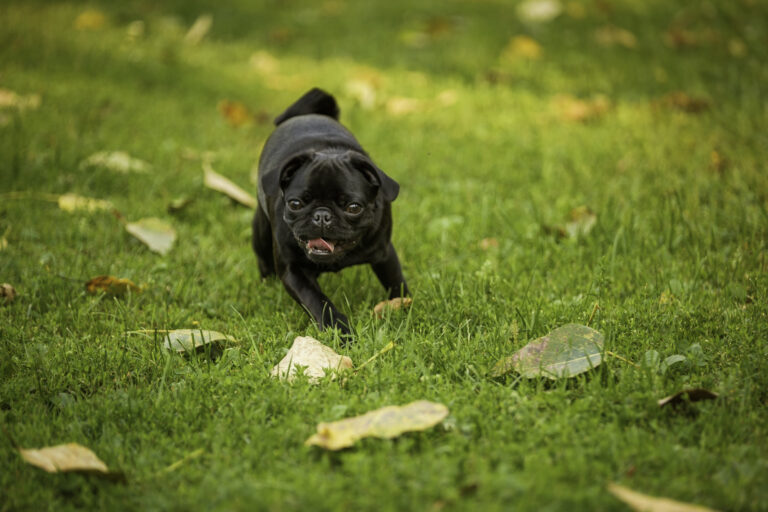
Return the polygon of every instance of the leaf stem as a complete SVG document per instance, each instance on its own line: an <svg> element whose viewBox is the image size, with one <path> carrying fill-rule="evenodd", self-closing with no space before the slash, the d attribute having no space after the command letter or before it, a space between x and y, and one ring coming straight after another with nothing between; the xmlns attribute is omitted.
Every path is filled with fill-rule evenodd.
<svg viewBox="0 0 768 512"><path fill-rule="evenodd" d="M605 354L608 355L612 356L618 359L635 367L636 368L640 368L640 365L637 364L613 352L609 351L605 351Z"/></svg>
<svg viewBox="0 0 768 512"><path fill-rule="evenodd" d="M396 346L395 341L391 341L386 345L379 351L363 363L352 372L354 376L355 375L371 362L383 354L395 348Z"/></svg>
<svg viewBox="0 0 768 512"><path fill-rule="evenodd" d="M597 311L600 309L599 302L595 302L593 309L586 324L588 327L592 325L591 324Z"/></svg>

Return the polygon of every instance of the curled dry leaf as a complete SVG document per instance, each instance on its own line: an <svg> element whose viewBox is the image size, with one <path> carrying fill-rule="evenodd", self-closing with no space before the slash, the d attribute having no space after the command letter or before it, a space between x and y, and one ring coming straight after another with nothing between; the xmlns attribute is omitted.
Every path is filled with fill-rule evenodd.
<svg viewBox="0 0 768 512"><path fill-rule="evenodd" d="M125 229L132 235L148 246L154 252L164 255L170 250L176 238L176 232L170 224L160 219L151 217L141 219L136 222L126 224Z"/></svg>
<svg viewBox="0 0 768 512"><path fill-rule="evenodd" d="M661 399L657 401L659 407L664 407L668 405L676 406L686 402L686 401L693 402L708 400L713 400L719 397L719 394L702 388L695 388L693 389L683 390Z"/></svg>
<svg viewBox="0 0 768 512"><path fill-rule="evenodd" d="M196 329L156 330L155 329L143 330L129 331L127 334L160 335L163 341L163 346L165 349L175 351L179 353L194 352L200 352L206 345L213 344L223 344L229 342L236 343L236 340L231 336L215 331Z"/></svg>
<svg viewBox="0 0 768 512"><path fill-rule="evenodd" d="M9 109L16 109L20 111L37 109L41 103L41 96L38 94L20 95L13 91L5 89L0 89L0 109L8 108Z"/></svg>
<svg viewBox="0 0 768 512"><path fill-rule="evenodd" d="M240 102L227 100L223 100L218 103L217 108L222 116L231 126L238 127L251 123L254 117L249 108L244 104Z"/></svg>
<svg viewBox="0 0 768 512"><path fill-rule="evenodd" d="M298 366L305 367L304 374L308 376L310 382L316 383L325 376L327 371L339 371L343 369L350 369L354 366L350 357L338 355L334 350L315 339L308 337L296 337L290 349L286 355L271 371L272 377L293 381L298 371Z"/></svg>
<svg viewBox="0 0 768 512"><path fill-rule="evenodd" d="M58 197L57 203L60 209L67 212L84 211L90 212L103 211L108 211L114 209L111 201L84 197L73 194L65 194Z"/></svg>
<svg viewBox="0 0 768 512"><path fill-rule="evenodd" d="M185 42L189 44L196 45L202 41L208 33L212 25L213 19L212 15L208 14L205 14L198 17L185 36Z"/></svg>
<svg viewBox="0 0 768 512"><path fill-rule="evenodd" d="M80 164L81 168L94 167L101 167L113 171L125 174L130 173L144 173L148 172L151 166L147 162L131 157L128 153L121 151L115 151L111 152L103 151L92 154Z"/></svg>
<svg viewBox="0 0 768 512"><path fill-rule="evenodd" d="M316 433L307 440L304 444L317 446L330 450L337 450L351 446L357 441L366 437L376 437L390 439L410 431L421 431L432 427L439 423L448 415L449 411L445 405L423 400L419 400L403 406L390 406L371 411L363 415L345 419L335 422L318 424Z"/></svg>
<svg viewBox="0 0 768 512"><path fill-rule="evenodd" d="M76 443L70 443L37 449L19 449L20 454L25 461L50 473L64 472L109 473L109 469L91 450Z"/></svg>
<svg viewBox="0 0 768 512"><path fill-rule="evenodd" d="M413 300L408 297L399 297L389 300L380 302L374 306L374 313L377 318L383 318L386 311L391 311L409 308L412 304Z"/></svg>
<svg viewBox="0 0 768 512"><path fill-rule="evenodd" d="M491 376L498 377L515 370L527 378L545 377L553 380L576 376L598 366L602 361L603 337L601 333L586 326L575 324L567 324L529 343L511 356L503 358L494 365L490 372Z"/></svg>
<svg viewBox="0 0 768 512"><path fill-rule="evenodd" d="M85 284L86 288L89 293L95 293L102 292L111 296L122 296L129 292L134 293L139 293L143 290L139 286L135 285L131 280L107 275L103 275L92 278Z"/></svg>
<svg viewBox="0 0 768 512"><path fill-rule="evenodd" d="M634 491L626 487L613 483L609 483L607 487L608 491L626 504L633 510L640 512L717 512L712 509L702 506L685 503L666 498L662 498L651 496Z"/></svg>
<svg viewBox="0 0 768 512"><path fill-rule="evenodd" d="M222 193L226 195L235 201L245 206L256 209L257 204L256 199L251 195L225 177L217 173L213 170L208 162L203 161L204 179L204 184L209 188Z"/></svg>
<svg viewBox="0 0 768 512"><path fill-rule="evenodd" d="M17 294L13 286L7 283L2 283L4 284L0 284L0 298L3 304L8 304L14 300Z"/></svg>

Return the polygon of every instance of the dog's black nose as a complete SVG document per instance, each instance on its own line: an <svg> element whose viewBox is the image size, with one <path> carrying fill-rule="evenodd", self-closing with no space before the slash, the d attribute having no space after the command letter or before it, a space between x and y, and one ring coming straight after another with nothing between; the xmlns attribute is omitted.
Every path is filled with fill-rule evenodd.
<svg viewBox="0 0 768 512"><path fill-rule="evenodd" d="M318 226L322 227L330 225L332 220L332 213L328 208L322 207L316 209L313 213L313 223Z"/></svg>

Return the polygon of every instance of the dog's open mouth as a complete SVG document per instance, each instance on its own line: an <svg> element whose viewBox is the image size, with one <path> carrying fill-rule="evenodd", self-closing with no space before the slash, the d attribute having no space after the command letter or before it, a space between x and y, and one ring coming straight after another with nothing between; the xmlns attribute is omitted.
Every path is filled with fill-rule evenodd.
<svg viewBox="0 0 768 512"><path fill-rule="evenodd" d="M315 255L328 255L333 254L336 247L336 242L326 240L322 238L315 238L317 239L312 239L306 242L307 251Z"/></svg>

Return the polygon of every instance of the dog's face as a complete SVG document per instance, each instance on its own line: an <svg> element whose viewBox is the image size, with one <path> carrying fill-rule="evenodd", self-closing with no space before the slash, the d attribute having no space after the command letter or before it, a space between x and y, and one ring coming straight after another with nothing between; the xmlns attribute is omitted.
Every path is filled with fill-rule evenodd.
<svg viewBox="0 0 768 512"><path fill-rule="evenodd" d="M283 170L280 177L284 205L283 220L289 226L298 245L312 262L331 264L342 261L347 254L363 243L366 235L379 226L386 194L382 189L381 172L364 155L350 151L340 152L328 151L301 155L290 162ZM396 183L388 178L394 185L397 194Z"/></svg>

